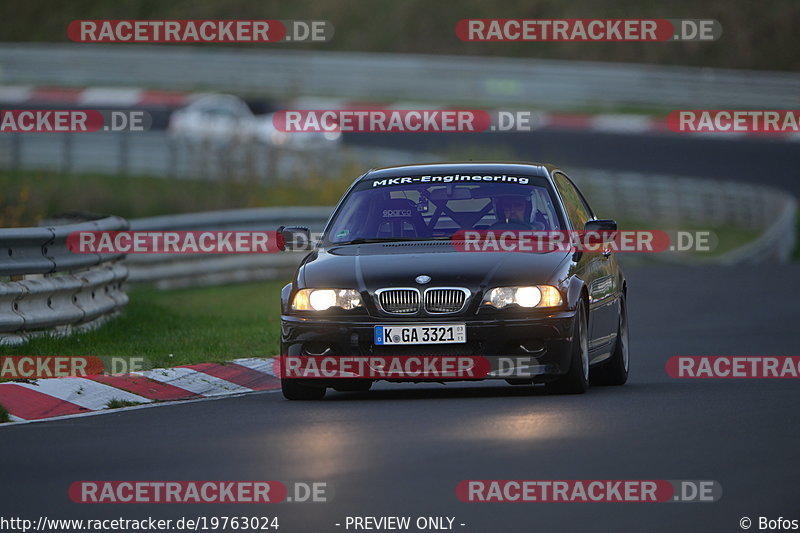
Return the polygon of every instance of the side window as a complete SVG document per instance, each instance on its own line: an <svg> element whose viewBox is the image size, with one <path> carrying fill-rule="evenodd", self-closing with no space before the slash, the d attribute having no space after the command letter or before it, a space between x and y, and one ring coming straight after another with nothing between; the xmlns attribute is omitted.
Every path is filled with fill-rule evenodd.
<svg viewBox="0 0 800 533"><path fill-rule="evenodd" d="M567 214L575 230L582 230L586 222L593 218L591 211L580 193L572 182L563 174L556 172L554 175L554 181L560 195L564 203Z"/></svg>

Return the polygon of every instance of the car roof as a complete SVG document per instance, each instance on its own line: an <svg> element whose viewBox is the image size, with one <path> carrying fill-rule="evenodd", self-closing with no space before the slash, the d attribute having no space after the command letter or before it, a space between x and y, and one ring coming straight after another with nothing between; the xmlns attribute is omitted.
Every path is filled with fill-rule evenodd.
<svg viewBox="0 0 800 533"><path fill-rule="evenodd" d="M397 166L373 169L362 176L360 180L389 177L397 177L422 174L440 175L445 174L501 174L512 175L516 174L534 176L549 177L554 167L546 164L519 162L470 162L449 162L431 163Z"/></svg>

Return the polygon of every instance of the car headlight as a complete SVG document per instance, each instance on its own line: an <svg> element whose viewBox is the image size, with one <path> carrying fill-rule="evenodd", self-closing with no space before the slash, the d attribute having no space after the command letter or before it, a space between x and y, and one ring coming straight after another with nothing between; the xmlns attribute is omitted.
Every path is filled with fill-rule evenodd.
<svg viewBox="0 0 800 533"><path fill-rule="evenodd" d="M362 302L359 292L353 289L302 289L295 294L292 304L292 309L302 311L323 311L333 307L338 307L346 310L350 310L361 306Z"/></svg>
<svg viewBox="0 0 800 533"><path fill-rule="evenodd" d="M504 287L494 288L488 292L484 300L484 305L490 305L498 309L515 304L521 307L530 308L557 307L563 303L560 293L556 287L545 285L538 286Z"/></svg>

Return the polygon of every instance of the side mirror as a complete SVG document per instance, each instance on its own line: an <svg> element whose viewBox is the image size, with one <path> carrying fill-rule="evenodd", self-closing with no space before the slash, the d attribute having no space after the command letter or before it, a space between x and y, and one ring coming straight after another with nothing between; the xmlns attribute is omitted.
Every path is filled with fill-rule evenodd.
<svg viewBox="0 0 800 533"><path fill-rule="evenodd" d="M277 231L279 242L279 246L282 250L295 251L310 250L311 240L310 231L308 227L300 226L280 226Z"/></svg>
<svg viewBox="0 0 800 533"><path fill-rule="evenodd" d="M617 224L615 220L607 219L601 220L590 220L586 222L584 227L584 231L617 231Z"/></svg>
<svg viewBox="0 0 800 533"><path fill-rule="evenodd" d="M605 243L606 236L602 232L612 232L617 231L617 224L615 220L607 219L603 219L599 220L590 220L585 223L583 231L586 232L596 232L601 234ZM578 262L581 258L583 254L583 251L579 250L573 253L573 261ZM604 257L608 257L608 253L604 252Z"/></svg>

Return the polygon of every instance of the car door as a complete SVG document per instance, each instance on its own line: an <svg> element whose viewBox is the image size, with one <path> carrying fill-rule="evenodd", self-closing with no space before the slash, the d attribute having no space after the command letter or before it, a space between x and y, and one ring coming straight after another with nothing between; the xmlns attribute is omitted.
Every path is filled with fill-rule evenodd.
<svg viewBox="0 0 800 533"><path fill-rule="evenodd" d="M581 254L580 262L585 262L583 269L583 278L588 290L590 303L589 316L589 347L592 357L604 356L613 342L617 330L618 316L617 282L614 274L616 270L615 261L609 252L587 252ZM572 181L562 171L556 171L553 175L555 184L574 230L583 230L585 223L595 217L588 203Z"/></svg>

